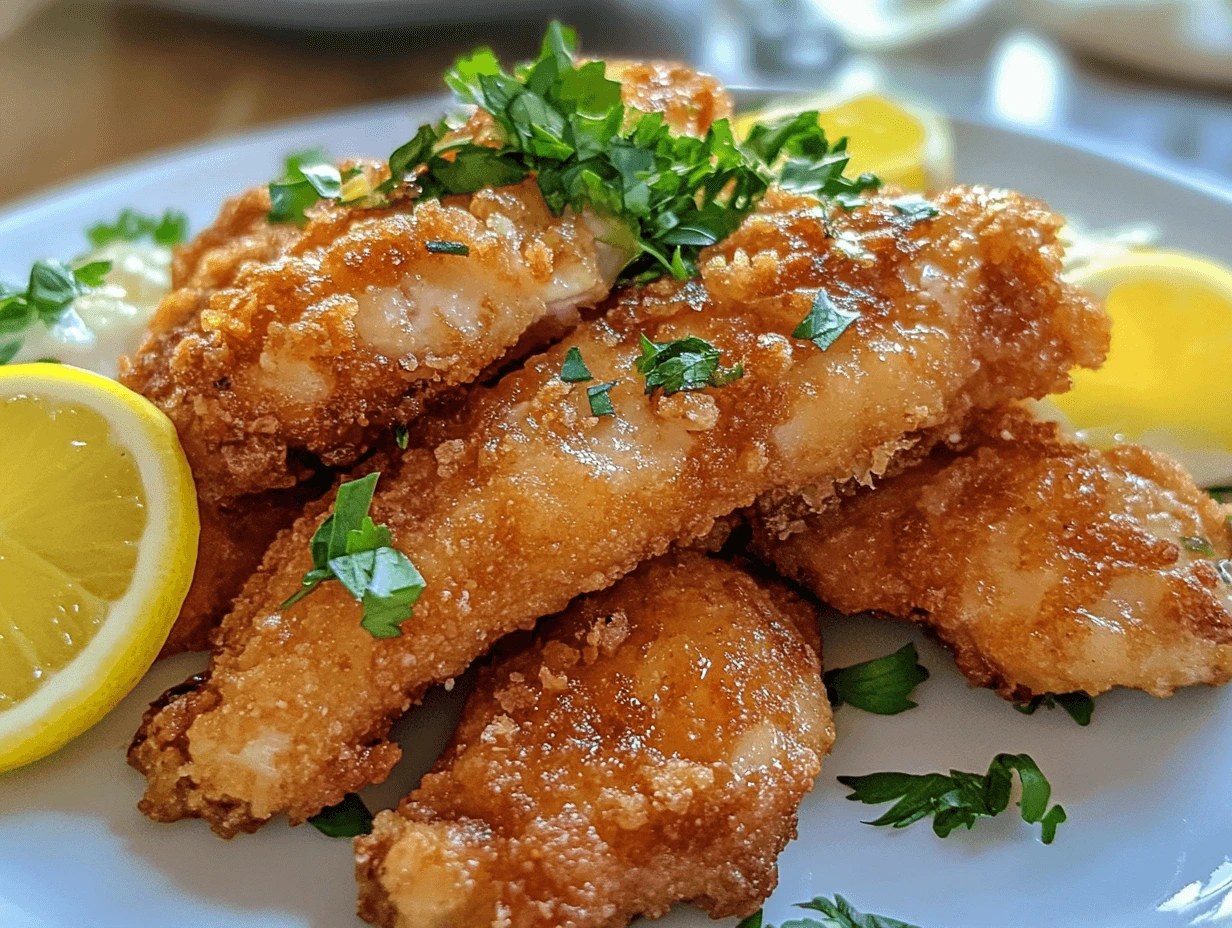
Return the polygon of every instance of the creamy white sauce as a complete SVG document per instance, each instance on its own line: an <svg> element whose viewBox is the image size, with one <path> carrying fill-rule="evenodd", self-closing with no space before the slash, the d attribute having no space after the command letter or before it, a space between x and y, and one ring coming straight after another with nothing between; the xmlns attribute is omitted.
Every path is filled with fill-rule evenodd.
<svg viewBox="0 0 1232 928"><path fill-rule="evenodd" d="M115 241L83 255L76 263L110 260L112 265L102 286L76 299L55 324L48 326L38 321L23 333L24 342L11 363L51 358L111 377L117 374L119 356L133 353L142 341L148 321L161 300L170 290L171 248L146 241Z"/></svg>

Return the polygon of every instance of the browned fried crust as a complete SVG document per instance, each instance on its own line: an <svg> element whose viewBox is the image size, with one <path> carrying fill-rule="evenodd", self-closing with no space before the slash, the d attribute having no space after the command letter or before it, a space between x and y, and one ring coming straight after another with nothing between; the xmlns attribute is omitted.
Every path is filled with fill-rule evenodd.
<svg viewBox="0 0 1232 928"><path fill-rule="evenodd" d="M702 281L661 283L625 294L606 314L489 389L475 390L456 421L443 423L384 475L371 511L427 578L427 588L400 638L376 640L359 626L360 608L338 584L326 583L294 609L278 610L311 565L308 540L324 512L316 509L276 542L226 620L210 676L185 713L176 705L149 719L129 758L151 781L143 809L160 820L199 815L225 835L284 811L297 823L386 773L399 753L385 738L391 723L431 685L456 676L501 636L563 608L575 595L603 588L673 543L705 536L717 519L764 496L876 474L929 431L1015 397L1043 395L1064 386L1071 366L1098 364L1107 346L1108 318L1088 298L1059 280L1058 218L1016 194L979 188L955 188L937 198L938 218L913 225L886 200L827 218L817 200L776 193L732 237L704 254ZM728 363L743 362L744 378L705 393L645 396L634 369L643 333L659 343L691 333L717 345ZM828 351L790 337L823 285L838 305L861 316ZM584 389L558 379L564 353L577 346L598 381L612 380L616 417L591 418Z"/></svg>
<svg viewBox="0 0 1232 928"><path fill-rule="evenodd" d="M777 585L764 585L730 564L687 553L650 563L609 590L583 598L541 630L534 643L484 671L449 748L398 811L378 814L373 833L355 841L361 917L385 928L622 928L638 915L661 917L675 902L694 901L713 917L749 915L777 884L776 857L796 832L797 809L834 741L833 723L821 678L816 617L809 607Z"/></svg>
<svg viewBox="0 0 1232 928"><path fill-rule="evenodd" d="M1129 444L1101 452L1062 435L1054 424L1036 421L1024 409L1012 408L981 418L922 464L870 490L862 490L824 513L774 522L781 539L762 522L755 543L773 564L843 612L875 611L921 623L955 654L960 669L974 685L992 687L1009 700L1082 690L1095 695L1114 686L1136 687L1161 697L1192 683L1221 684L1232 678L1232 564L1224 560L1232 549L1227 507L1221 507L1166 457ZM1217 552L1214 559L1185 548L1182 538L1206 538Z"/></svg>

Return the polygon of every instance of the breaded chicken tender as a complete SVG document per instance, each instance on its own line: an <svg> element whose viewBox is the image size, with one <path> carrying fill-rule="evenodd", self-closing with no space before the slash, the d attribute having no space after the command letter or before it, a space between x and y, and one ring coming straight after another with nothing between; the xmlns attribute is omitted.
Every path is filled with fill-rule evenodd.
<svg viewBox="0 0 1232 928"><path fill-rule="evenodd" d="M591 214L553 216L532 177L519 184L377 210L320 205L304 229L267 223L270 197L265 187L249 191L225 206L217 223L181 252L173 267L174 288L151 320L149 336L133 357L122 362L121 381L154 402L175 424L195 476L199 495L209 504L296 483L311 473L313 462L342 467L355 461L393 424L414 419L434 393L475 380L535 327L543 337L558 335L578 321L578 310L602 301L629 255L601 242L607 226ZM616 62L629 105L662 110L676 131L704 133L713 118L730 113L730 100L717 81L680 65ZM467 248L466 256L429 251L439 241ZM383 167L364 165L378 180Z"/></svg>
<svg viewBox="0 0 1232 928"><path fill-rule="evenodd" d="M777 884L776 857L796 832L797 812L834 740L834 726L821 675L816 615L778 584L763 584L739 568L692 552L649 563L608 590L581 599L541 629L533 645L485 669L449 748L398 811L378 814L372 834L355 840L362 918L386 928L622 928L637 916L659 917L677 902L694 901L713 917L749 915Z"/></svg>
<svg viewBox="0 0 1232 928"><path fill-rule="evenodd" d="M1036 421L1027 411L1015 407L982 417L920 464L870 490L860 490L830 511L797 520L778 518L782 539L762 526L754 543L772 564L845 613L873 611L916 621L954 653L960 670L974 685L990 687L1007 699L1024 700L1047 693L1100 693L1117 686L1138 688L1161 698L1194 683L1223 684L1232 676L1232 507L1221 507L1170 459L1137 446L1124 445L1101 451L1062 435L1055 423Z"/></svg>
<svg viewBox="0 0 1232 928"><path fill-rule="evenodd" d="M361 607L339 583L327 582L292 608L279 608L312 566L309 542L326 509L313 510L277 540L227 618L208 676L149 713L130 751L130 762L150 779L142 810L159 821L202 816L223 836L251 829L284 811L295 824L388 773L400 751L385 738L391 724L432 685L455 677L499 638L564 608L576 595L604 588L671 545L704 537L720 518L765 496L870 479L906 450L977 409L1063 389L1073 365L1098 365L1106 350L1110 323L1100 307L1060 278L1059 219L1038 204L1008 191L955 187L935 200L939 216L913 224L886 197L831 215L818 199L773 191L736 233L702 254L701 279L629 289L605 314L488 389L474 390L456 419L422 430L432 441L409 449L381 479L371 510L428 583L400 637L377 640L360 626ZM724 364L743 364L743 376L720 388L648 396L636 367L644 336L660 344L691 334L720 348ZM827 350L792 335L825 287L837 310L860 315ZM565 352L576 347L598 383L610 382L614 416L592 416L585 386L560 379Z"/></svg>

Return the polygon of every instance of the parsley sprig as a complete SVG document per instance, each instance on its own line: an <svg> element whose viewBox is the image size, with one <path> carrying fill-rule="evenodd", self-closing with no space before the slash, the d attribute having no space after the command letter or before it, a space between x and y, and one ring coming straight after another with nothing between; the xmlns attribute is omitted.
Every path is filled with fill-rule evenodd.
<svg viewBox="0 0 1232 928"><path fill-rule="evenodd" d="M400 624L412 616L413 606L427 584L410 560L393 546L389 527L375 524L368 515L379 471L361 479L341 484L336 497L334 511L317 529L310 542L314 568L303 575L300 590L281 604L280 609L286 609L308 595L323 581L338 580L363 606L361 625L376 638L401 636Z"/></svg>
<svg viewBox="0 0 1232 928"><path fill-rule="evenodd" d="M102 285L105 275L111 268L111 261L94 261L75 268L56 260L39 260L33 264L25 289L19 290L0 284L0 365L9 363L23 346L25 331L38 322L50 327L65 321L67 316L74 313L72 304L75 299Z"/></svg>
<svg viewBox="0 0 1232 928"><path fill-rule="evenodd" d="M122 210L113 223L100 222L88 228L86 233L92 245L97 248L115 241L136 241L147 239L158 245L169 247L180 243L187 237L188 221L184 213L170 208L160 216L149 215L127 208Z"/></svg>
<svg viewBox="0 0 1232 928"><path fill-rule="evenodd" d="M929 678L929 671L918 663L918 654L912 642L892 654L843 668L836 668L825 672L823 678L832 708L848 704L872 713L887 715L896 714L918 706L909 697L916 686Z"/></svg>
<svg viewBox="0 0 1232 928"><path fill-rule="evenodd" d="M1007 810L1012 784L1012 770L1018 772L1022 788L1020 810L1024 822L1041 824L1041 841L1051 845L1058 825L1067 819L1061 805L1047 806L1052 793L1049 782L1029 755L1001 753L994 758L985 776L951 769L949 775L937 773L919 775L894 772L883 772L860 776L839 776L837 781L854 791L846 798L868 804L895 803L885 814L867 824L903 828L931 814L935 834L943 839L959 826L971 829L978 818L993 817Z"/></svg>
<svg viewBox="0 0 1232 928"><path fill-rule="evenodd" d="M373 816L360 796L349 792L339 804L325 809L308 819L309 823L322 833L330 837L341 838L348 838L371 833Z"/></svg>
<svg viewBox="0 0 1232 928"><path fill-rule="evenodd" d="M704 138L675 135L659 113L643 114L623 106L620 83L608 78L604 61L577 62L577 37L574 31L554 21L549 27L535 60L507 72L489 47L459 58L444 77L459 102L479 107L491 116L492 126L481 139L467 136L447 121L426 125L389 156L390 178L362 203L367 207L411 197L434 198L516 183L533 175L552 212L589 210L609 221L608 243L627 250L630 256L620 279L639 283L670 273L679 280L696 274L699 251L734 232L774 181L785 189L828 197L848 207L880 183L874 175L843 176L849 160L844 138L831 146L812 111L752 127L742 144L737 142L728 119L716 120ZM304 201L340 195L337 169L306 171L303 160L270 189L275 202L270 221L302 221Z"/></svg>
<svg viewBox="0 0 1232 928"><path fill-rule="evenodd" d="M817 897L808 902L795 904L797 908L818 912L826 917L820 922L812 918L804 918L784 923L783 928L915 928L908 923L878 915L862 913L843 897L836 894L833 901L824 897ZM739 922L738 928L774 928L765 921L761 910Z"/></svg>
<svg viewBox="0 0 1232 928"><path fill-rule="evenodd" d="M1041 706L1050 710L1058 706L1064 709L1077 724L1084 727L1090 724L1095 706L1093 698L1083 691L1036 696L1026 703L1014 703L1014 709L1028 716L1034 714Z"/></svg>

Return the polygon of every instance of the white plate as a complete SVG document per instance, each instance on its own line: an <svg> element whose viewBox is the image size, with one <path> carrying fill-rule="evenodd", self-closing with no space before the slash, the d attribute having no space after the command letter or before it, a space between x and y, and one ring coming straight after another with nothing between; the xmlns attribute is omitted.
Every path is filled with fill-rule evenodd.
<svg viewBox="0 0 1232 928"><path fill-rule="evenodd" d="M840 708L838 746L801 811L800 837L781 857L781 885L766 910L775 924L791 916L792 902L840 892L861 908L930 928L1151 928L1232 922L1232 883L1201 892L1232 854L1232 693L1199 688L1162 702L1132 691L1100 696L1092 726L1080 729L1060 710L1023 717L989 691L968 689L947 655L903 625L865 620L826 620L826 662L835 667L885 653L912 638L934 676L917 690L919 708L889 719ZM144 781L124 764L124 751L148 701L205 665L202 656L183 656L157 666L122 705L91 732L37 765L0 777L0 926L7 928L334 928L356 925L350 843L275 822L257 834L222 843L198 821L156 826L134 810ZM223 196L275 175L284 152L321 143L338 154L385 155L441 104L422 100L343 114L156 158L41 196L0 213L0 279L16 280L37 256L70 256L85 245L80 229L125 207L183 207L197 229L212 219ZM1166 243L1232 259L1232 192L1099 151L980 125L957 124L958 178L1007 185L1039 195L1097 227L1147 218L1159 225ZM1037 841L1037 830L1007 814L941 841L924 822L898 832L862 825L879 811L847 802L834 776L878 771L982 770L997 751L1030 752L1047 774L1070 817L1050 848ZM394 731L408 754L388 782L364 793L372 807L389 807L410 790L447 738L460 694L436 694ZM666 928L699 928L710 920L685 906L660 923ZM1164 904L1186 888L1197 901L1180 911Z"/></svg>

